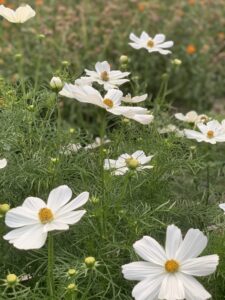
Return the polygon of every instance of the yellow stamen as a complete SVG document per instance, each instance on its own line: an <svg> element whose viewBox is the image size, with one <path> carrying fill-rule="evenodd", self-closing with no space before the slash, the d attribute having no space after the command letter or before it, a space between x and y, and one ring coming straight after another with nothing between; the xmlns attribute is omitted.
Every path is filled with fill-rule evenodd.
<svg viewBox="0 0 225 300"><path fill-rule="evenodd" d="M103 71L101 74L101 79L104 81L108 81L109 80L109 76L107 72L108 71Z"/></svg>
<svg viewBox="0 0 225 300"><path fill-rule="evenodd" d="M40 209L40 210L38 214L40 220L42 224L46 224L51 222L54 218L54 216L52 210L48 208L44 208Z"/></svg>
<svg viewBox="0 0 225 300"><path fill-rule="evenodd" d="M107 98L103 100L103 103L110 108L112 108L114 105L113 101L110 99Z"/></svg>
<svg viewBox="0 0 225 300"><path fill-rule="evenodd" d="M154 41L150 39L147 43L147 45L149 48L153 48L154 46Z"/></svg>
<svg viewBox="0 0 225 300"><path fill-rule="evenodd" d="M209 138L213 138L214 136L214 131L210 130L207 132L207 137Z"/></svg>
<svg viewBox="0 0 225 300"><path fill-rule="evenodd" d="M165 270L170 273L174 273L178 271L180 266L178 262L177 261L172 259L173 260L170 260L166 261L165 266Z"/></svg>
<svg viewBox="0 0 225 300"><path fill-rule="evenodd" d="M139 165L139 161L138 160L131 157L131 158L126 159L126 163L129 168L132 169L136 169Z"/></svg>

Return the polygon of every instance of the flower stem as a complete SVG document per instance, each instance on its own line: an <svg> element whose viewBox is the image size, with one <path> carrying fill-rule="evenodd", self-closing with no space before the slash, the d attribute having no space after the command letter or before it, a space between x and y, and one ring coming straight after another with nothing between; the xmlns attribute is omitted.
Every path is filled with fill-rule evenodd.
<svg viewBox="0 0 225 300"><path fill-rule="evenodd" d="M49 232L48 239L48 265L47 282L49 295L51 300L55 299L54 298L54 278L53 274L54 256L54 246L53 235L50 233Z"/></svg>

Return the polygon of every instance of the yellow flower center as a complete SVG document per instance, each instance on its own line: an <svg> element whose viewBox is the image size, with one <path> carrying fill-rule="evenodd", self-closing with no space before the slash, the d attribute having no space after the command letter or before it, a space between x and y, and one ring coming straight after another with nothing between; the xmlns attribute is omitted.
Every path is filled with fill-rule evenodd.
<svg viewBox="0 0 225 300"><path fill-rule="evenodd" d="M136 169L139 165L139 161L138 160L131 157L131 158L126 159L126 163L129 168L132 169Z"/></svg>
<svg viewBox="0 0 225 300"><path fill-rule="evenodd" d="M154 41L150 39L147 43L147 45L149 48L153 48L154 46Z"/></svg>
<svg viewBox="0 0 225 300"><path fill-rule="evenodd" d="M40 209L40 210L38 214L40 220L42 224L46 224L51 222L54 218L54 216L52 210L48 208L44 208Z"/></svg>
<svg viewBox="0 0 225 300"><path fill-rule="evenodd" d="M112 100L107 98L103 100L103 103L110 108L112 108L114 104Z"/></svg>
<svg viewBox="0 0 225 300"><path fill-rule="evenodd" d="M173 260L170 260L166 261L165 266L165 270L170 273L174 273L178 271L180 266L178 262L177 261L172 259Z"/></svg>
<svg viewBox="0 0 225 300"><path fill-rule="evenodd" d="M107 72L108 71L103 71L101 74L101 79L104 81L108 81L109 80L109 76Z"/></svg>
<svg viewBox="0 0 225 300"><path fill-rule="evenodd" d="M213 138L214 136L214 131L210 130L207 132L207 137L209 138Z"/></svg>

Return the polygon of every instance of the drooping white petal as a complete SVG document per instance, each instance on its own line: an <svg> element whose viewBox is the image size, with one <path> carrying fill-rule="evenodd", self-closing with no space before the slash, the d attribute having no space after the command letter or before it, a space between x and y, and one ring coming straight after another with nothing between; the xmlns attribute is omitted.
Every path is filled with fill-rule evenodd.
<svg viewBox="0 0 225 300"><path fill-rule="evenodd" d="M46 207L46 203L41 199L36 197L29 197L27 198L26 198L22 205L22 207L25 207L33 211L36 211L38 213L40 209Z"/></svg>
<svg viewBox="0 0 225 300"><path fill-rule="evenodd" d="M182 280L180 279L179 274L175 273L176 274L168 274L164 277L160 290L158 298L164 300L164 299L171 300L184 299L185 297L185 292Z"/></svg>
<svg viewBox="0 0 225 300"><path fill-rule="evenodd" d="M15 23L23 23L25 22L36 15L35 11L28 5L22 5L18 8L15 11L11 9L4 6L5 5L0 5L0 15L10 22Z"/></svg>
<svg viewBox="0 0 225 300"><path fill-rule="evenodd" d="M192 258L187 260L183 262L180 268L180 270L181 272L189 275L198 276L206 276L211 274L215 271L219 261L219 259L218 255L207 255L209 256L205 256L196 258Z"/></svg>
<svg viewBox="0 0 225 300"><path fill-rule="evenodd" d="M148 277L151 276L162 274L163 274L165 270L164 269L162 266L156 265L150 262L138 261L139 262L135 262L127 264L122 266L122 272L125 278L129 280L135 280L139 281L143 280Z"/></svg>
<svg viewBox="0 0 225 300"><path fill-rule="evenodd" d="M37 225L26 226L16 229L15 229L11 231L3 237L6 241L7 240L16 247L16 248L25 250L34 249L38 249L42 247L45 243L48 234L43 232L43 225L41 224L35 224Z"/></svg>
<svg viewBox="0 0 225 300"><path fill-rule="evenodd" d="M132 296L136 299L134 300L154 300L158 299L159 289L162 283L162 281L165 275L160 275L156 276L152 275L154 276L150 276L138 283L134 288L132 292Z"/></svg>
<svg viewBox="0 0 225 300"><path fill-rule="evenodd" d="M31 225L39 223L38 214L39 213L35 211L35 212L25 207L19 206L21 207L14 208L10 210L6 213L5 220L6 225L13 228L16 228L28 225Z"/></svg>
<svg viewBox="0 0 225 300"><path fill-rule="evenodd" d="M49 195L47 202L47 206L52 209L54 213L55 213L71 199L72 195L72 191L68 186L64 185L62 185L52 190Z"/></svg>
<svg viewBox="0 0 225 300"><path fill-rule="evenodd" d="M58 217L65 214L65 213L70 212L79 208L85 204L88 200L89 198L89 194L88 192L84 192L78 195L78 196L63 207L60 209L56 215Z"/></svg>
<svg viewBox="0 0 225 300"><path fill-rule="evenodd" d="M175 257L177 260L181 262L187 259L194 258L200 255L205 248L207 244L208 240L207 238L200 230L196 229L189 229L184 239L180 245L179 249L178 249Z"/></svg>
<svg viewBox="0 0 225 300"><path fill-rule="evenodd" d="M138 241L134 243L133 247L134 247L136 253L142 258L147 261L152 262L161 266L163 266L165 261L166 261L166 255L164 250L160 244L154 239L148 236L144 236L143 238Z"/></svg>
<svg viewBox="0 0 225 300"><path fill-rule="evenodd" d="M179 276L181 279L183 283L185 291L185 299L188 300L204 300L211 299L211 296L205 289L194 277L180 273Z"/></svg>
<svg viewBox="0 0 225 300"><path fill-rule="evenodd" d="M167 227L166 239L166 243L165 247L166 253L168 259L172 259L174 258L179 247L182 241L182 236L181 231L178 227L174 225L171 225Z"/></svg>

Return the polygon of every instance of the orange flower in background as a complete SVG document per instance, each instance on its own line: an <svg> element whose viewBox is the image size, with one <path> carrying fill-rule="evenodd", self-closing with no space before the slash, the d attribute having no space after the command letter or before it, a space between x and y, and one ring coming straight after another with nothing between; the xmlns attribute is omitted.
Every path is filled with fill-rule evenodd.
<svg viewBox="0 0 225 300"><path fill-rule="evenodd" d="M188 0L188 4L191 5L193 5L197 2L194 0Z"/></svg>
<svg viewBox="0 0 225 300"><path fill-rule="evenodd" d="M224 32L219 32L217 35L218 39L221 41L223 41L225 39L225 35Z"/></svg>
<svg viewBox="0 0 225 300"><path fill-rule="evenodd" d="M190 44L186 47L186 51L189 55L193 55L195 53L197 49L196 49L195 45L191 44Z"/></svg>
<svg viewBox="0 0 225 300"><path fill-rule="evenodd" d="M42 0L36 0L35 2L36 6L42 6L44 3L44 1Z"/></svg>
<svg viewBox="0 0 225 300"><path fill-rule="evenodd" d="M5 4L7 2L4 0L0 0L0 4Z"/></svg>
<svg viewBox="0 0 225 300"><path fill-rule="evenodd" d="M137 9L141 12L143 12L144 11L146 7L145 3L141 2L137 4Z"/></svg>

